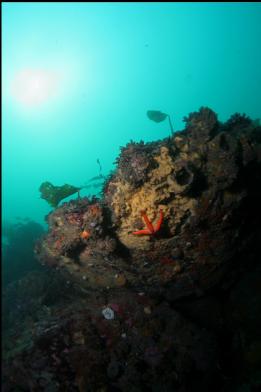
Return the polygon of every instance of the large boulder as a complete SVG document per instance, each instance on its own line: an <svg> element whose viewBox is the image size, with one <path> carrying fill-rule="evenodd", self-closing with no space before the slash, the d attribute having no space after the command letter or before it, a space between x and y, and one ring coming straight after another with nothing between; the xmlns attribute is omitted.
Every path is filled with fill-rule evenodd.
<svg viewBox="0 0 261 392"><path fill-rule="evenodd" d="M260 246L261 193L258 186L261 178L261 127L244 115L235 114L225 123L219 122L215 113L207 108L201 108L197 113L191 113L185 120L185 130L177 132L170 138L150 143L137 143L131 142L121 149L116 168L104 185L102 199L83 199L65 203L48 216L49 231L46 237L37 247L36 252L41 261L62 270L66 269L82 286L107 288L127 286L132 287L145 287L149 290L164 293L171 299L193 294L200 295L216 285L228 286L242 268L248 268Z"/></svg>

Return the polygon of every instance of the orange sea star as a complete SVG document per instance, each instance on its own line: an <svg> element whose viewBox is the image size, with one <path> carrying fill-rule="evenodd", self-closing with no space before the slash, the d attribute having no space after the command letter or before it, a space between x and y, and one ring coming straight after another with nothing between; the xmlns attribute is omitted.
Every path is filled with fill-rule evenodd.
<svg viewBox="0 0 261 392"><path fill-rule="evenodd" d="M142 230L135 231L131 234L140 235L152 235L156 233L160 228L164 218L163 212L160 208L160 216L157 222L156 223L155 228L152 223L149 219L145 211L141 211L141 214L146 224L147 228Z"/></svg>

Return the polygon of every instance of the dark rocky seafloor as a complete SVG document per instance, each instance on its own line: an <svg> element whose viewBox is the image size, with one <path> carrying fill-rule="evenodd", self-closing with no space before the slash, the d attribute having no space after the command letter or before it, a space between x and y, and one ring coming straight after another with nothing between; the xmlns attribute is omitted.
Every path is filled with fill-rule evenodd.
<svg viewBox="0 0 261 392"><path fill-rule="evenodd" d="M235 114L226 123L221 123L214 112L206 107L187 116L185 129L175 133L172 137L151 143L130 143L122 149L114 171L106 180L101 198L83 198L62 204L46 217L50 229L38 242L34 252L44 268L10 284L3 291L3 338L2 385L4 391L105 391L259 391L261 384L261 286L260 281L261 219L261 127L245 115ZM147 229L143 236L139 231Z"/></svg>

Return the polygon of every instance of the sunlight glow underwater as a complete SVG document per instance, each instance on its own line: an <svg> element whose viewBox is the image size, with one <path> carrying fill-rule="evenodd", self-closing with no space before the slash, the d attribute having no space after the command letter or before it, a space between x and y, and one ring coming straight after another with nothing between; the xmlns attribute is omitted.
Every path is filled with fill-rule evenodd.
<svg viewBox="0 0 261 392"><path fill-rule="evenodd" d="M48 70L40 69L32 69L28 68L20 71L16 74L12 82L11 87L11 94L14 99L19 103L25 106L29 107L41 105L41 104L47 102L51 98L57 93L59 83L59 79L58 75L54 72Z"/></svg>

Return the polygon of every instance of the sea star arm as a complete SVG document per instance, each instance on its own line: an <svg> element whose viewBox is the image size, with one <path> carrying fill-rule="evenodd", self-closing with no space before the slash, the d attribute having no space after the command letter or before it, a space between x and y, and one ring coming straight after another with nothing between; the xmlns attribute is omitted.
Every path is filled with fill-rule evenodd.
<svg viewBox="0 0 261 392"><path fill-rule="evenodd" d="M148 230L150 234L153 234L155 230L154 229L153 225L149 219L145 211L141 211L141 214L146 224Z"/></svg>
<svg viewBox="0 0 261 392"><path fill-rule="evenodd" d="M163 211L161 209L160 211L160 215L159 220L158 220L154 229L154 232L157 232L160 228L162 224L164 217Z"/></svg>
<svg viewBox="0 0 261 392"><path fill-rule="evenodd" d="M132 234L139 235L148 235L152 233L147 229L143 229L145 230L139 230L132 233Z"/></svg>

